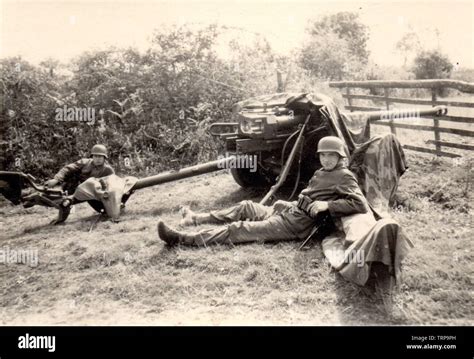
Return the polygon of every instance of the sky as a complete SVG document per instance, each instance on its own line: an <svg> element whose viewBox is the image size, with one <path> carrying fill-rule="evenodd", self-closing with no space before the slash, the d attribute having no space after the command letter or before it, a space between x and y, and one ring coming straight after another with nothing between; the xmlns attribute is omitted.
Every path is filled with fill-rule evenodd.
<svg viewBox="0 0 474 359"><path fill-rule="evenodd" d="M195 25L214 23L238 29L239 33L251 38L256 33L266 36L276 53L287 53L305 42L305 28L310 20L322 15L340 11L352 11L358 13L362 22L369 27L370 35L368 46L373 62L382 65L402 65L402 56L394 51L396 42L408 31L415 31L427 49L439 47L457 66L474 68L474 1L400 1L396 2L344 1L285 1L281 0L225 1L176 0L171 2L151 1L70 0L40 1L20 1L0 0L0 57L21 55L25 59L36 64L49 57L65 62L84 51L104 48L111 45L122 47L132 46L142 50L146 49L154 29L169 25L186 23Z"/></svg>

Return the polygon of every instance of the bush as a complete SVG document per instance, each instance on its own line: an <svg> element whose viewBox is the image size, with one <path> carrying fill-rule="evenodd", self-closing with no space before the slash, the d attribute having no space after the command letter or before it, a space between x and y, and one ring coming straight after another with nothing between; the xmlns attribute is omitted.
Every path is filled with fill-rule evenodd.
<svg viewBox="0 0 474 359"><path fill-rule="evenodd" d="M415 79L441 79L450 78L453 69L453 65L450 61L449 58L437 50L430 51L424 51L417 55L414 60L414 64L411 71L415 74Z"/></svg>
<svg viewBox="0 0 474 359"><path fill-rule="evenodd" d="M50 72L35 67L18 57L0 60L0 72L2 80L2 85L0 92L3 101L1 110L2 128L1 169L17 169L43 176L47 174L53 166L57 166L57 160L68 156L78 156L74 146L74 130L71 126L58 127L54 119L57 106L55 98L63 91L63 78L51 76Z"/></svg>
<svg viewBox="0 0 474 359"><path fill-rule="evenodd" d="M300 67L308 71L313 76L321 80L362 80L360 74L364 72L369 59L369 52L367 49L367 43L369 36L368 29L364 24L360 22L358 14L349 12L340 12L322 17L315 21L311 21L306 30L308 37L297 56Z"/></svg>
<svg viewBox="0 0 474 359"><path fill-rule="evenodd" d="M251 46L244 46L236 42L232 43L233 53L231 63L222 61L216 54L215 45L219 30L215 25L202 28L173 27L154 33L149 50L142 54L133 49L111 48L84 53L69 64L70 76L66 78L54 74L57 63L48 60L37 68L18 58L2 59L1 73L3 82L1 96L5 99L1 110L2 122L2 149L1 168L7 170L21 170L43 178L52 176L62 165L89 155L90 148L96 143L103 143L108 147L111 164L121 173L147 174L215 159L223 144L208 133L207 128L211 122L229 120L233 104L247 97L276 90L276 59L266 41L258 41ZM56 122L56 112L65 106L69 108L92 109L95 115L94 122Z"/></svg>
<svg viewBox="0 0 474 359"><path fill-rule="evenodd" d="M448 57L437 50L430 51L423 51L416 56L414 63L411 70L415 75L415 79L445 79L450 78L453 69L453 65L450 61ZM444 96L448 93L446 89L439 89L438 95Z"/></svg>
<svg viewBox="0 0 474 359"><path fill-rule="evenodd" d="M299 58L299 64L303 69L308 70L311 75L322 80L353 80L357 79L357 75L364 66L358 59L351 54L351 50L347 40L340 38L335 34L328 33L323 36L319 36L311 39L301 50Z"/></svg>

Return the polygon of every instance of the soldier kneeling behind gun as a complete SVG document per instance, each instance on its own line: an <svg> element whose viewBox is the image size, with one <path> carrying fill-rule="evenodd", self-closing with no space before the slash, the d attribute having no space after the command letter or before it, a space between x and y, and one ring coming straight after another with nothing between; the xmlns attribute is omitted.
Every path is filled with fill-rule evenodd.
<svg viewBox="0 0 474 359"><path fill-rule="evenodd" d="M341 217L357 213L365 213L370 210L368 203L361 191L353 173L346 168L343 160L346 155L343 141L337 137L329 136L323 138L319 141L317 150L322 168L316 171L306 188L300 193L298 201L290 202L279 200L271 206L266 206L250 201L243 201L232 207L203 214L196 214L189 210L184 211L183 224L222 223L231 223L219 228L194 232L177 231L167 226L163 221L159 220L158 225L158 237L171 246L178 244L194 246L206 246L210 244L286 241L298 239L303 240L310 234L315 225L325 217L330 219L325 227L325 234L332 230L335 221Z"/></svg>
<svg viewBox="0 0 474 359"><path fill-rule="evenodd" d="M106 146L99 144L92 146L91 153L92 158L84 158L65 166L51 179L46 182L46 186L51 188L59 185L60 186L69 193L73 193L75 191L79 184L92 177L99 178L111 175L115 173L113 168L106 161L108 157ZM74 195L67 196L67 200L63 202L63 206L70 207L70 205L75 203ZM96 209L94 205L100 206L100 202L89 201L90 204Z"/></svg>

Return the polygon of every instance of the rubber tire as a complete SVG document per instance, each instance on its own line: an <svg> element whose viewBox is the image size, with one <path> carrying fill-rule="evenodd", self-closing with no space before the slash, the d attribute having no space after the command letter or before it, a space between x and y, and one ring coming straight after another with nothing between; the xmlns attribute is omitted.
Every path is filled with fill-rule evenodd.
<svg viewBox="0 0 474 359"><path fill-rule="evenodd" d="M239 185L244 188L263 188L268 187L272 184L268 182L266 177L258 170L254 172L250 172L250 170L245 168L232 168L231 173L235 181Z"/></svg>

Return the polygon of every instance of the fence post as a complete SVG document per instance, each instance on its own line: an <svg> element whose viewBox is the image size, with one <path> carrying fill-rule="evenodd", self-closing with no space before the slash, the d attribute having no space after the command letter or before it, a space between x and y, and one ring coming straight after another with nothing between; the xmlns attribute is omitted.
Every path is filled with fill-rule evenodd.
<svg viewBox="0 0 474 359"><path fill-rule="evenodd" d="M441 144L438 142L441 140L440 133L438 130L439 126L439 120L435 115L433 118L433 126L435 127L434 131L434 135L436 143L435 142L437 156L441 156ZM432 103L432 107L436 107L437 97L437 88L432 86L431 91Z"/></svg>
<svg viewBox="0 0 474 359"><path fill-rule="evenodd" d="M389 97L389 89L385 87L384 90L385 101L386 105L386 109L389 110L390 110L390 103L388 99Z"/></svg>
<svg viewBox="0 0 474 359"><path fill-rule="evenodd" d="M389 98L389 90L386 86L384 89L384 94L386 106L386 110L389 111L390 109L390 102L388 98ZM393 122L393 118L390 118L389 122L390 124L391 133L395 135L396 135L396 129Z"/></svg>
<svg viewBox="0 0 474 359"><path fill-rule="evenodd" d="M350 97L351 93L351 88L347 86L346 89L346 93L348 97L347 98L348 105L350 108L350 112L353 112L352 105L352 98Z"/></svg>

